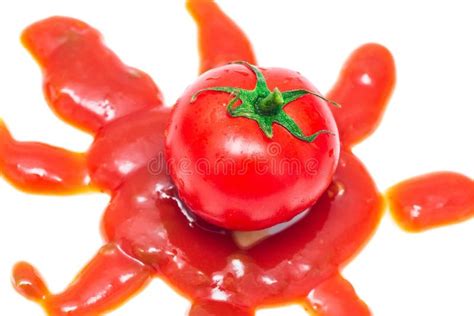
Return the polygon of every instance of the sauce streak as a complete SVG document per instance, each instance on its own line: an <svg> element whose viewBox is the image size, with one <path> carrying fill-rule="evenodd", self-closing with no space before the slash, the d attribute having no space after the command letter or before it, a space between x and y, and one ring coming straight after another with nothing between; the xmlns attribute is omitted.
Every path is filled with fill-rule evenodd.
<svg viewBox="0 0 474 316"><path fill-rule="evenodd" d="M146 74L123 64L101 41L98 32L83 22L68 18L55 17L33 24L24 32L23 41L44 70L46 96L51 106L61 118L96 135L88 153L74 153L44 144L16 142L10 135L4 124L0 125L0 169L3 175L19 188L36 193L75 193L86 187L111 193L112 199L103 217L103 232L106 243L61 294L50 293L38 272L29 263L20 262L13 269L13 284L20 294L40 304L51 315L87 315L103 313L116 307L142 288L155 276L162 278L193 303L188 315L197 316L224 315L254 315L256 307L293 302L300 302L312 313L322 316L368 316L370 312L349 283L341 277L339 270L352 259L371 237L381 218L384 202L373 181L362 164L350 151L350 146L368 136L376 127L382 115L395 81L395 68L390 53L378 44L363 45L348 59L330 96L334 101L355 105L343 107L335 113L344 143L339 165L331 186L304 218L290 227L247 248L239 247L231 232L204 223L189 213L178 199L173 185L167 175L163 155L163 141L170 110L162 106L161 96L158 89ZM194 0L187 3L199 27L201 55L201 71L238 59L255 63L249 41L242 32L212 1ZM461 209L473 204L472 189L467 199L460 198L455 191L473 182L460 176L441 175L421 181L422 192L432 191L435 196L446 196L439 184L449 178L454 185L447 196L449 210L459 215ZM392 204L411 205L418 194L419 181L391 190ZM429 203L424 203L423 224L444 224L453 220L449 215L434 219ZM41 174L31 175L34 167L41 168ZM28 168L14 168L21 164ZM408 194L399 188L408 188Z"/></svg>
<svg viewBox="0 0 474 316"><path fill-rule="evenodd" d="M199 71L202 73L210 69L235 61L246 61L252 64L257 64L250 41L235 23L235 22L225 15L214 1L200 0L188 0L186 4L189 12L193 17L198 27L199 46L201 63Z"/></svg>
<svg viewBox="0 0 474 316"><path fill-rule="evenodd" d="M163 103L161 93L148 75L141 71L124 65L113 52L103 45L100 33L85 23L76 19L53 17L33 24L22 33L22 42L34 57L42 69L44 76L44 94L53 111L64 120L88 132L96 132L105 124L123 116L144 108L150 108Z"/></svg>
<svg viewBox="0 0 474 316"><path fill-rule="evenodd" d="M89 190L89 180L86 162L86 156L81 153L76 153L52 146L35 142L18 142L13 139L4 123L0 119L0 173L16 187L26 192L41 193L59 193L66 194Z"/></svg>
<svg viewBox="0 0 474 316"><path fill-rule="evenodd" d="M390 208L393 216L400 226L408 231L417 232L444 225L456 223L466 220L474 216L474 181L463 175L451 172L437 172L416 177L402 182L389 189L387 196Z"/></svg>
<svg viewBox="0 0 474 316"><path fill-rule="evenodd" d="M344 107L341 109L331 108L339 129L340 139L343 146L350 147L361 141L370 135L375 130L382 118L385 108L392 93L395 83L395 64L391 53L384 47L378 44L371 43L362 46L353 52L350 59L342 68L339 78L334 86L328 94L328 98L336 101Z"/></svg>

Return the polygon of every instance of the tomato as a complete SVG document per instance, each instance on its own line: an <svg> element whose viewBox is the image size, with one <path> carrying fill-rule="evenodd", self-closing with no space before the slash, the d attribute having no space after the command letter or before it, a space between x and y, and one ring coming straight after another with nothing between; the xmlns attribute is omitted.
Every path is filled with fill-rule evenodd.
<svg viewBox="0 0 474 316"><path fill-rule="evenodd" d="M279 68L259 68L244 62L238 62L213 69L203 74L184 93L174 107L166 138L166 153L170 175L176 186L181 199L191 211L210 223L232 230L253 230L265 228L289 220L315 203L330 183L338 161L340 144L336 124L328 103L317 91L311 83L297 72Z"/></svg>

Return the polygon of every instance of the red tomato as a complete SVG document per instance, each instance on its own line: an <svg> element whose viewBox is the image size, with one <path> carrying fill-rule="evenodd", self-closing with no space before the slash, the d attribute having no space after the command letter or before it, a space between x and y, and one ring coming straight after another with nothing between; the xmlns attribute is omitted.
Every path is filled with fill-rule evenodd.
<svg viewBox="0 0 474 316"><path fill-rule="evenodd" d="M294 71L278 68L260 68L244 63L234 63L210 70L202 75L184 93L175 106L167 133L166 152L171 176L177 188L180 197L190 210L209 222L222 227L237 230L254 230L267 227L289 220L315 203L330 183L338 161L340 144L336 125L328 104L307 79Z"/></svg>

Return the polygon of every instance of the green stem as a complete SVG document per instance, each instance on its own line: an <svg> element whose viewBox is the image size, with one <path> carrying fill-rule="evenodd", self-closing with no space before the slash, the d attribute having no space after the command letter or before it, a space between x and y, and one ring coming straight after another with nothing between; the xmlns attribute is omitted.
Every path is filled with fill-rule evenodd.
<svg viewBox="0 0 474 316"><path fill-rule="evenodd" d="M205 91L212 91L225 92L234 96L226 108L231 117L244 117L256 121L261 129L267 137L273 138L273 130L272 125L277 124L289 131L292 135L301 140L307 142L311 142L322 134L327 134L334 135L333 132L326 130L319 130L310 135L305 135L300 128L290 116L284 111L284 107L288 104L306 95L312 95L332 104L339 107L337 103L327 99L317 93L302 89L294 90L290 90L282 92L277 88L270 92L262 72L256 66L243 62L235 62L249 68L256 76L257 81L254 90L249 90L232 87L212 87L203 89L196 92L191 98L191 102L195 101L198 95ZM240 105L234 108L234 104L240 100Z"/></svg>
<svg viewBox="0 0 474 316"><path fill-rule="evenodd" d="M265 115L272 115L276 113L284 104L284 100L282 94L279 90L278 88L275 88L273 92L272 92L255 104L256 109L260 114Z"/></svg>

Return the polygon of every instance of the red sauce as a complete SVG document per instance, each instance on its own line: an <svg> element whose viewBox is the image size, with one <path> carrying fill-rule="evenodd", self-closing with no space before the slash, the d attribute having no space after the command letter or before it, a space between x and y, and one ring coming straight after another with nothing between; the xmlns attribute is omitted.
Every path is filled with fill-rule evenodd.
<svg viewBox="0 0 474 316"><path fill-rule="evenodd" d="M199 47L201 63L200 66L200 74L212 68L234 61L247 61L252 64L256 64L256 59L250 42L245 35L235 23L221 11L217 4L213 1L201 0L189 0L186 2L188 10L193 17L198 27Z"/></svg>
<svg viewBox="0 0 474 316"><path fill-rule="evenodd" d="M342 68L339 79L328 94L328 98L336 100L345 108L342 110L331 108L338 124L340 135L340 139L343 146L351 146L359 142L368 136L375 130L382 118L387 102L391 95L395 84L395 66L393 58L388 50L383 46L376 44L367 44L354 51L349 61Z"/></svg>
<svg viewBox="0 0 474 316"><path fill-rule="evenodd" d="M75 153L59 148L44 144L31 142L17 142L11 136L5 124L0 119L0 173L16 187L26 192L39 193L71 193L86 190L89 183L88 172L86 165L86 155L81 153Z"/></svg>
<svg viewBox="0 0 474 316"><path fill-rule="evenodd" d="M388 191L387 196L390 208L393 216L400 226L409 231L416 232L425 230L439 226L460 222L468 219L474 215L474 181L463 175L451 172L437 172L416 177L397 184Z"/></svg>
<svg viewBox="0 0 474 316"><path fill-rule="evenodd" d="M100 33L85 23L71 18L62 18L54 17L34 24L27 28L22 35L22 41L24 45L33 55L42 69L44 76L44 92L46 99L54 112L64 120L86 131L95 132L105 124L118 118L145 108L153 108L163 103L161 93L148 75L137 69L125 66L115 54L103 45Z"/></svg>
<svg viewBox="0 0 474 316"><path fill-rule="evenodd" d="M339 273L340 269L351 260L370 238L380 219L383 208L383 199L363 165L350 151L350 146L369 135L377 126L394 85L395 75L393 59L386 49L376 44L363 45L349 58L330 97L346 106L334 113L345 144L339 165L331 186L305 217L289 228L265 239L247 249L239 248L230 232L204 223L187 211L178 198L164 168L163 140L170 109L163 107L159 91L147 75L125 65L101 42L99 33L85 23L69 18L54 17L34 24L25 31L22 39L44 71L46 97L54 111L67 121L94 134L95 139L88 153L74 153L44 144L19 142L13 139L4 125L0 124L0 170L5 178L21 189L38 193L73 193L87 188L109 192L113 197L103 217L103 232L106 243L65 290L58 294L50 293L38 272L28 263L18 263L13 270L13 284L20 294L41 304L48 313L56 315L96 315L114 308L145 286L152 277L159 276L192 302L189 316L227 315L253 315L257 307L293 302L300 302L310 311L322 316L370 316L370 310L357 296L353 288ZM201 53L201 71L238 59L255 62L248 38L212 1L188 0L188 7L198 23ZM392 199L409 205L412 195L393 189ZM468 204L467 200L457 199L454 208L458 209ZM426 219L433 213L426 207ZM451 220L444 216L438 224Z"/></svg>

